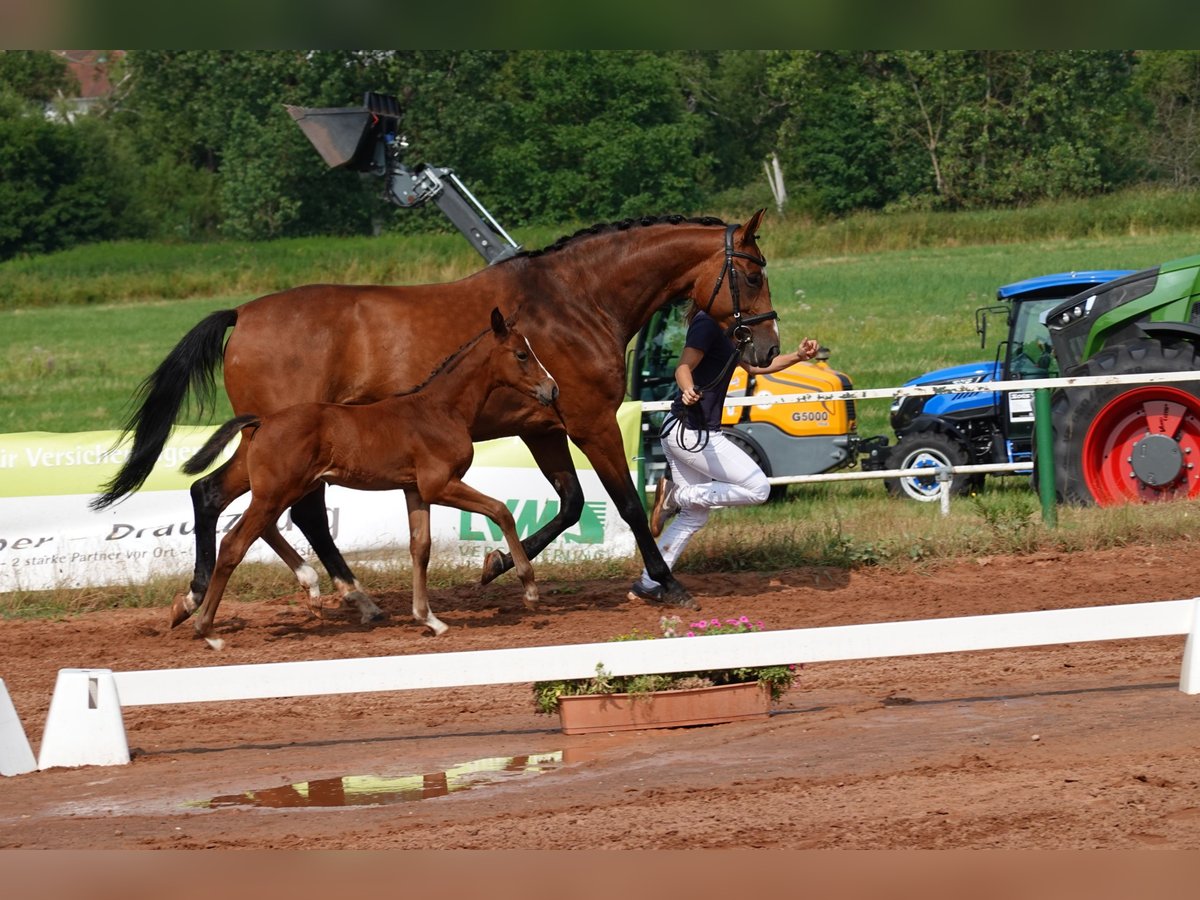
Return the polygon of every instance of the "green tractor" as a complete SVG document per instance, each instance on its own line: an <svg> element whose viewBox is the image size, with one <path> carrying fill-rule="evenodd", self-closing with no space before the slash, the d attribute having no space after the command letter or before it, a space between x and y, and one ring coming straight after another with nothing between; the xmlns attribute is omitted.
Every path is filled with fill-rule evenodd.
<svg viewBox="0 0 1200 900"><path fill-rule="evenodd" d="M1057 389L1051 399L1056 493L1060 502L1099 506L1200 497L1200 380L1165 383L1102 385ZM1200 371L1200 255L1173 261L1111 281L1068 299L1044 314L1062 376L1095 376Z"/></svg>

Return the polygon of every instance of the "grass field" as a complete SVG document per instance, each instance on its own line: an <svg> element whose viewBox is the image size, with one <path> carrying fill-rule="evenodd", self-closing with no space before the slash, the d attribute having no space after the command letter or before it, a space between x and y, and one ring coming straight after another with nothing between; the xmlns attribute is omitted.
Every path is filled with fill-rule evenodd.
<svg viewBox="0 0 1200 900"><path fill-rule="evenodd" d="M832 348L831 365L849 375L857 388L893 387L929 369L993 356L996 347L982 349L974 332L974 309L993 302L997 286L1035 275L1085 268L1140 268L1200 251L1200 231L1173 234L887 251L840 256L773 257L769 232L763 237L773 298L780 315L785 348L810 335ZM0 433L23 431L83 431L118 427L132 391L154 368L177 340L207 312L251 299L255 293L209 297L77 305L39 306L0 311L4 346L0 364ZM868 435L887 431L887 401L868 401L860 405L860 433ZM459 275L471 271L468 256Z"/></svg>
<svg viewBox="0 0 1200 900"><path fill-rule="evenodd" d="M132 393L182 335L205 314L280 287L311 281L437 281L461 277L480 265L462 239L452 234L427 237L300 241L184 248L147 245L87 248L36 260L15 260L0 266L0 432L97 430L119 428ZM761 238L785 347L811 335L832 349L831 365L849 375L857 388L892 387L926 370L993 356L997 337L983 350L974 331L974 309L993 302L997 286L1031 276L1083 268L1139 268L1200 252L1200 222L1165 232L1117 225L1090 233L1017 241L1011 219L995 230L996 240L964 244L910 234L909 246L838 253L835 226L806 241L804 224L767 222ZM888 500L878 482L793 487L784 502L754 509L722 511L701 534L681 563L683 572L812 564L842 566L930 564L940 558L1006 552L1054 551L1174 538L1192 532L1198 509L1191 502L1158 508L1062 510L1056 531L1041 526L1037 498L1020 479L991 479L982 495L955 500L952 516L943 520L934 506ZM0 614L127 603L160 603L165 586L145 585L53 596L0 596ZM250 591L290 591L286 573L247 565L234 584ZM888 433L886 399L859 403L859 434ZM557 573L561 578L634 573L641 563L630 558ZM375 582L405 588L407 573L400 564ZM517 235L529 247L549 243L560 231ZM433 571L434 580L467 577L465 573L446 569ZM57 264L59 299L48 291ZM219 421L230 411L223 404L214 417Z"/></svg>

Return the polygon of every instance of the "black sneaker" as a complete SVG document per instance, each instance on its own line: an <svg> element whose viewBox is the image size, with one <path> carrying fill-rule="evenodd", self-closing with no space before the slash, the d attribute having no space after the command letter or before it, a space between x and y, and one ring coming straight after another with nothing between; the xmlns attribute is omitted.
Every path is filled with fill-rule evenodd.
<svg viewBox="0 0 1200 900"><path fill-rule="evenodd" d="M661 604L664 599L664 592L662 587L657 585L652 588L644 588L640 586L638 582L634 582L631 586L627 594L627 600L633 601L640 600L651 603Z"/></svg>

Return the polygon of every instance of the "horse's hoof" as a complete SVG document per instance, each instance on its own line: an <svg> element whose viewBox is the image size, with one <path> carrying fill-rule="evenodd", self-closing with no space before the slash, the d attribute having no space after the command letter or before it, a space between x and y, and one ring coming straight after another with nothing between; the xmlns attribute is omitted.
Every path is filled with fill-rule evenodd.
<svg viewBox="0 0 1200 900"><path fill-rule="evenodd" d="M483 569L480 584L487 584L506 571L507 567L504 553L498 549L494 549L488 553L484 560Z"/></svg>
<svg viewBox="0 0 1200 900"><path fill-rule="evenodd" d="M177 595L172 602L171 611L170 627L175 628L191 616L195 610L196 606L190 595Z"/></svg>
<svg viewBox="0 0 1200 900"><path fill-rule="evenodd" d="M663 602L668 605L694 611L700 611L701 607L683 587L676 587L666 591L663 596Z"/></svg>
<svg viewBox="0 0 1200 900"><path fill-rule="evenodd" d="M352 603L357 607L360 613L360 624L367 625L386 620L386 614L368 595L361 591L356 590L346 594L343 599L343 605L348 606Z"/></svg>
<svg viewBox="0 0 1200 900"><path fill-rule="evenodd" d="M531 611L538 609L539 605L539 598L536 594L532 597L526 596L523 599L524 607L526 610Z"/></svg>

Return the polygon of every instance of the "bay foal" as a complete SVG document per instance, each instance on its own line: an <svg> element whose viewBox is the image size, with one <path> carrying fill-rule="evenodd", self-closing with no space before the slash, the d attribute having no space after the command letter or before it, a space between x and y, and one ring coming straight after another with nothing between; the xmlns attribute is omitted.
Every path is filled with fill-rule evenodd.
<svg viewBox="0 0 1200 900"><path fill-rule="evenodd" d="M267 416L243 415L228 421L182 468L187 474L198 474L209 466L235 434L242 432L242 441L227 467L236 476L234 496L253 494L248 508L223 540L194 627L198 636L207 638L228 579L252 543L261 535L278 551L285 551L294 570L300 562L299 554L277 535L276 521L285 509L324 483L364 490L405 489L413 570L413 618L442 635L448 627L431 612L425 579L430 553L429 506L436 503L489 516L502 530L524 588L525 607L532 608L538 599L532 566L518 538L513 516L504 504L461 482L474 456L470 430L493 390L506 385L549 406L557 399L559 388L513 323L493 308L490 327L450 356L421 387L370 404L300 403ZM185 618L176 611L173 625Z"/></svg>

